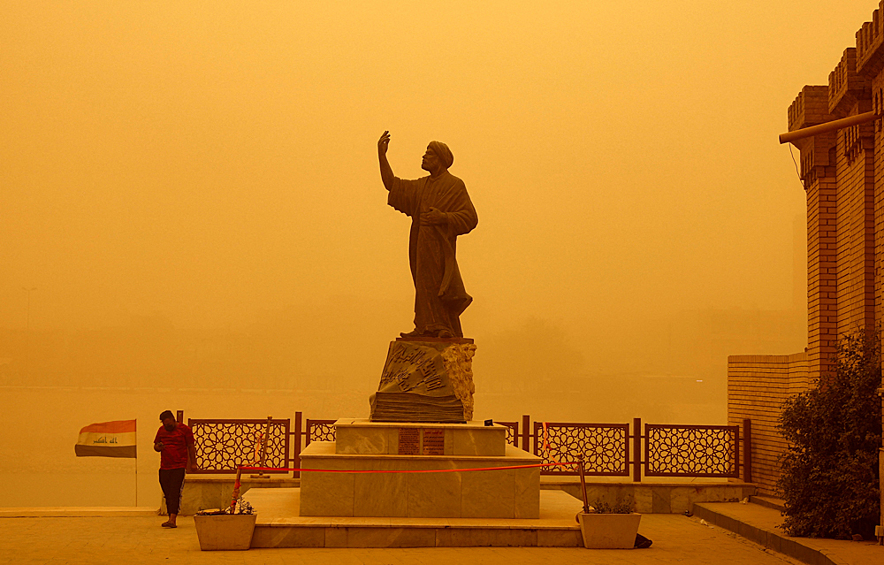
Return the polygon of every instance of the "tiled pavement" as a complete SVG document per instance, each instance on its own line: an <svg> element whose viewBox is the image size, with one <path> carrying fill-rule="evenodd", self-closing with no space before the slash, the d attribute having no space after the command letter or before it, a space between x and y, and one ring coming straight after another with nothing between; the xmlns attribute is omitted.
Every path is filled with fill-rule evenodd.
<svg viewBox="0 0 884 565"><path fill-rule="evenodd" d="M797 564L802 562L754 542L786 550L791 543L797 545L803 562L818 565L879 565L884 563L884 547L870 541L862 542L789 538L776 527L780 522L779 511L756 504L724 503L706 503L694 506L696 514L691 517L675 514L643 514L639 532L654 541L651 548L631 550L590 550L579 548L419 548L253 549L237 552L200 552L192 517L179 517L179 527L172 531L158 526L164 519L149 509L18 509L0 508L0 564L244 564L340 564L347 565L426 564L512 565L599 564L650 564L672 563L730 565L743 564L774 565ZM722 528L717 523L741 532L742 536Z"/></svg>
<svg viewBox="0 0 884 565"><path fill-rule="evenodd" d="M179 529L169 530L159 527L162 517L46 517L0 518L0 563L21 564L250 564L354 564L468 564L472 565L567 564L639 564L684 563L781 565L796 562L719 528L702 525L699 519L676 515L650 514L642 517L640 532L654 541L652 548L629 550L590 550L579 548L476 548L254 549L238 552L200 552L192 517L179 517Z"/></svg>

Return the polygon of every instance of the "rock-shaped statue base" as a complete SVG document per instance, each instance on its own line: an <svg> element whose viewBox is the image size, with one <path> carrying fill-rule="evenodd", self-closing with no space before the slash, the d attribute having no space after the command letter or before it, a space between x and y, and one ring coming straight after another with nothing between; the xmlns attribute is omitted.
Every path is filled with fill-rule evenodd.
<svg viewBox="0 0 884 565"><path fill-rule="evenodd" d="M457 338L401 338L391 342L378 390L369 400L371 408L370 420L385 422L420 422L460 423L472 420L474 388L471 365L476 348L471 339Z"/></svg>

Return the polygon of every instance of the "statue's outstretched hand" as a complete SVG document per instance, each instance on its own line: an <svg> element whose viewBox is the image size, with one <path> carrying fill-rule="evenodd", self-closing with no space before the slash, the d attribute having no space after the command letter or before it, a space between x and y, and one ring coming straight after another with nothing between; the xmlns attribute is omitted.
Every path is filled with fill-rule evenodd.
<svg viewBox="0 0 884 565"><path fill-rule="evenodd" d="M387 151L390 140L390 135L388 131L384 131L378 142L378 151L379 155L385 155Z"/></svg>

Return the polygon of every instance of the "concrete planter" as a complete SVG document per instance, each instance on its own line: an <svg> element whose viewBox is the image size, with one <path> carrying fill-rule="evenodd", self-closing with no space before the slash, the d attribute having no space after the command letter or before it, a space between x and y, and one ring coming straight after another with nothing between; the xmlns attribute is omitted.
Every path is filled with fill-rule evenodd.
<svg viewBox="0 0 884 565"><path fill-rule="evenodd" d="M580 513L578 515L585 548L599 549L630 549L634 546L641 515L637 513L625 514L601 513Z"/></svg>
<svg viewBox="0 0 884 565"><path fill-rule="evenodd" d="M257 514L227 514L223 515L195 515L194 519L201 550L205 551L212 550L246 550L250 547L256 521Z"/></svg>

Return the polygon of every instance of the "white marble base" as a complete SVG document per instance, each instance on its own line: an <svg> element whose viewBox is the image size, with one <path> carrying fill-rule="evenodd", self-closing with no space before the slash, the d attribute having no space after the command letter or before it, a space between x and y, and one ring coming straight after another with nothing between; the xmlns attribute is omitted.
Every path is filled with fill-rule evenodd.
<svg viewBox="0 0 884 565"><path fill-rule="evenodd" d="M489 518L532 519L538 517L540 494L540 467L491 471L457 471L438 473L371 473L301 472L300 515L304 516L448 518ZM424 471L440 469L467 469L540 464L541 458L507 445L504 457L474 456L434 456L356 455L336 453L335 442L312 442L300 455L302 469L398 471Z"/></svg>
<svg viewBox="0 0 884 565"><path fill-rule="evenodd" d="M258 510L258 520L252 540L252 548L333 547L476 547L480 546L563 547L582 547L581 531L574 517L582 508L582 502L561 491L542 491L539 502L540 512L536 519L360 517L311 517L299 516L301 490L296 488L272 489L251 489L244 497Z"/></svg>

